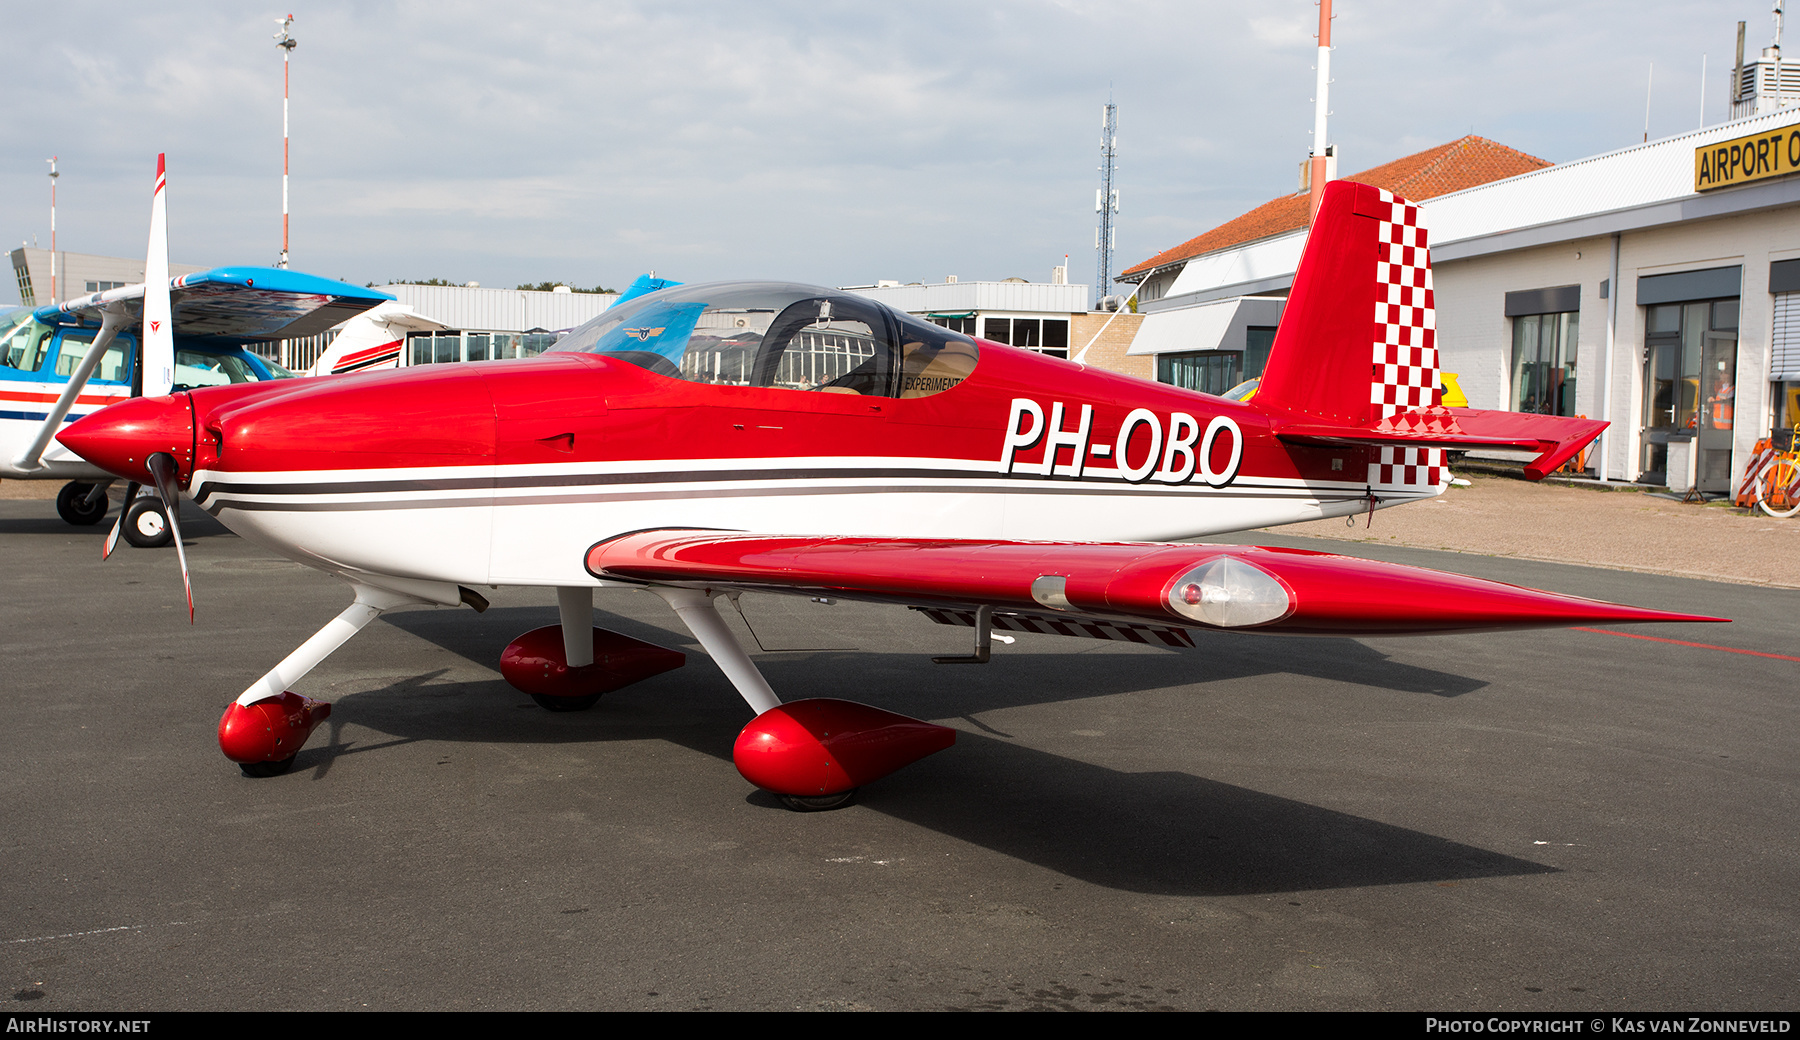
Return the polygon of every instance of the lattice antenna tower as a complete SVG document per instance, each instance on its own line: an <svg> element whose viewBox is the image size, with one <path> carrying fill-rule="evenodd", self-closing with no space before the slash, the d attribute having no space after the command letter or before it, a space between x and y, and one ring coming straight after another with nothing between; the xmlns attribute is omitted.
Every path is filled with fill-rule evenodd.
<svg viewBox="0 0 1800 1040"><path fill-rule="evenodd" d="M1096 233L1097 271L1094 290L1096 310L1108 292L1113 252L1116 248L1116 230L1114 217L1119 212L1119 193L1115 186L1115 165L1117 144L1116 125L1116 106L1110 98L1103 110L1101 145L1101 184L1096 193L1096 211L1099 215Z"/></svg>

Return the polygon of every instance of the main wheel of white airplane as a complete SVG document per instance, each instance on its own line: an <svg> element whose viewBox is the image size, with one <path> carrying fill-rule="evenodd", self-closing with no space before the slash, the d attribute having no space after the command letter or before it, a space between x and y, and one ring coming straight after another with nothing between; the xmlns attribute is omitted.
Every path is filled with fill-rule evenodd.
<svg viewBox="0 0 1800 1040"><path fill-rule="evenodd" d="M123 533L127 541L138 548L159 548L170 544L173 539L162 504L159 500L149 497L140 497L129 506L124 518Z"/></svg>
<svg viewBox="0 0 1800 1040"><path fill-rule="evenodd" d="M286 774L291 769L296 757L292 755L284 759L250 763L240 763L240 770L245 777L254 778L268 778Z"/></svg>
<svg viewBox="0 0 1800 1040"><path fill-rule="evenodd" d="M551 712L564 713L583 711L592 708L601 698L602 694L596 694L581 696L556 696L540 694L529 694L538 705Z"/></svg>
<svg viewBox="0 0 1800 1040"><path fill-rule="evenodd" d="M110 501L102 494L97 504L89 505L88 498L95 486L91 484L70 481L59 490L56 500L56 507L60 517L69 524L79 526L93 525L103 519L110 507Z"/></svg>
<svg viewBox="0 0 1800 1040"><path fill-rule="evenodd" d="M814 796L778 795L782 802L792 810L799 812L829 811L852 804L859 789L853 788L846 791L830 795Z"/></svg>

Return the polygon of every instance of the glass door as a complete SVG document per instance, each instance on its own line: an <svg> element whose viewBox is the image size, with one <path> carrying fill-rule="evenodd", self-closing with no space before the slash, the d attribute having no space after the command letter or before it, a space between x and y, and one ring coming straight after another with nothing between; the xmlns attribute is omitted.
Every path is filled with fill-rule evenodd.
<svg viewBox="0 0 1800 1040"><path fill-rule="evenodd" d="M1640 480L1647 483L1668 484L1668 445L1671 440L1694 441L1697 488L1708 493L1730 491L1730 462L1734 416L1738 300L1730 300L1658 305L1647 308Z"/></svg>

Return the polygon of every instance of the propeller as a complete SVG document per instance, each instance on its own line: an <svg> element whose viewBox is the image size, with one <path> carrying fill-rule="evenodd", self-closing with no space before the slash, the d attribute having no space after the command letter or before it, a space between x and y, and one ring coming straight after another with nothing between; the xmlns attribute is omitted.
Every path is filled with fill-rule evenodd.
<svg viewBox="0 0 1800 1040"><path fill-rule="evenodd" d="M102 558L103 562L109 558L115 547L124 525L126 515L136 499L141 486L136 480L129 482L119 516L104 542Z"/></svg>
<svg viewBox="0 0 1800 1040"><path fill-rule="evenodd" d="M168 254L166 196L166 155L159 152L147 249L139 347L137 396L154 397L169 395L173 388L174 350ZM173 455L160 451L146 458L146 466L162 505L180 564L191 624L195 614L191 583L179 521L178 467ZM111 555L142 484L130 480L120 515L103 545L103 561Z"/></svg>
<svg viewBox="0 0 1800 1040"><path fill-rule="evenodd" d="M167 452L155 452L146 459L146 466L152 477L159 496L164 504L164 511L178 556L190 615L190 625L194 620L194 605L191 584L178 515L179 505L178 467L174 456Z"/></svg>

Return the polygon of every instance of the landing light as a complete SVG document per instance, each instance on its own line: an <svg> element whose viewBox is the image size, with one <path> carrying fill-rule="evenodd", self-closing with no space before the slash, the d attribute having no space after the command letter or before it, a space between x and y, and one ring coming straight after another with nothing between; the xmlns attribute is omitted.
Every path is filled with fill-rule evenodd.
<svg viewBox="0 0 1800 1040"><path fill-rule="evenodd" d="M1292 601L1285 587L1265 571L1237 557L1222 556L1193 569L1179 577L1171 586L1167 598L1169 608L1180 615L1217 627L1241 627L1262 624L1280 619L1291 610Z"/></svg>

